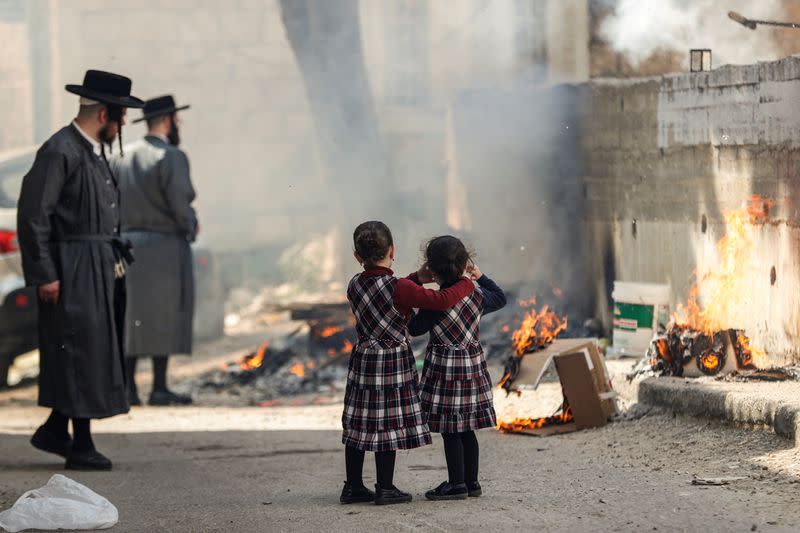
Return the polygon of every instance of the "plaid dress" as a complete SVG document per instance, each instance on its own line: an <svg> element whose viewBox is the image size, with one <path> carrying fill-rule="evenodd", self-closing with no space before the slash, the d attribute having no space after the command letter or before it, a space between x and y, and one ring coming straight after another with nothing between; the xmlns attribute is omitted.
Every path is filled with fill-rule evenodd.
<svg viewBox="0 0 800 533"><path fill-rule="evenodd" d="M471 295L466 297L449 310L442 313L442 317L431 330L421 380L421 404L431 431L442 433L456 433L496 426L496 421L492 393L492 386L479 336L479 324L483 309L483 293L478 287Z"/></svg>
<svg viewBox="0 0 800 533"><path fill-rule="evenodd" d="M374 277L358 275L351 280L347 293L357 324L358 341L351 355L342 417L343 431L343 443L347 446L367 451L386 451L417 448L432 442L430 433L424 421L419 402L418 376L408 334L407 320L393 305L393 295L398 279L388 274Z"/></svg>

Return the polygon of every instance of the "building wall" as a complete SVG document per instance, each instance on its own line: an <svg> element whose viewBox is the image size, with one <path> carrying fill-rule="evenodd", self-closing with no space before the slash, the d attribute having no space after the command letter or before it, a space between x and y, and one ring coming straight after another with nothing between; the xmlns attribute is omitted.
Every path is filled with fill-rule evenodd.
<svg viewBox="0 0 800 533"><path fill-rule="evenodd" d="M596 80L581 86L587 111L583 123L582 147L585 166L587 246L600 309L609 323L608 285L613 280L671 283L673 304L685 303L695 270L702 274L717 267L717 243L724 234L724 213L744 205L753 193L775 200L770 223L751 226L753 246L750 264L741 279L743 299L730 306L730 327L744 327L757 344L768 349L774 361L800 360L800 301L796 296L800 287L800 135L797 131L800 118L795 101L800 85L800 57L790 57L779 61L718 69L712 72L620 81ZM771 268L778 274L771 285Z"/></svg>
<svg viewBox="0 0 800 533"><path fill-rule="evenodd" d="M32 103L29 34L27 25L25 3L21 0L0 0L0 36L2 36L3 58L0 62L0 124L5 126L0 126L0 152L30 146L33 142L33 107Z"/></svg>
<svg viewBox="0 0 800 533"><path fill-rule="evenodd" d="M80 83L85 68L98 68L126 74L133 79L133 94L145 98L172 92L178 101L192 104L192 108L182 114L184 147L189 154L198 195L202 239L223 250L290 242L314 228L314 216L325 212L324 198L316 194L318 175L314 166L312 125L301 80L283 28L277 1L231 0L221 10L219 2L188 0L145 0L124 4L108 0L74 0L58 2L56 15L59 31L57 41L59 73L53 84L59 91L61 111L55 122L64 124L76 113L77 98L61 90L65 83ZM123 136L128 142L145 133L145 124L130 124L141 112L131 109Z"/></svg>

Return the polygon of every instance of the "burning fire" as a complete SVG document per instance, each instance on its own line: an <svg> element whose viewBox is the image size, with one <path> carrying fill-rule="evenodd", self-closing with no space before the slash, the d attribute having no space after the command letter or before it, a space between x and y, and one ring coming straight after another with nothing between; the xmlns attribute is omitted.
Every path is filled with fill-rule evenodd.
<svg viewBox="0 0 800 533"><path fill-rule="evenodd" d="M341 349L337 350L333 348L329 348L327 353L330 358L334 357L341 354L349 354L352 352L354 345L349 339L345 338L342 345Z"/></svg>
<svg viewBox="0 0 800 533"><path fill-rule="evenodd" d="M248 371L257 369L262 365L266 352L269 347L269 342L265 341L254 354L244 357L239 363L242 370Z"/></svg>
<svg viewBox="0 0 800 533"><path fill-rule="evenodd" d="M319 335L320 338L328 338L340 332L344 331L344 328L337 326L328 326L323 328Z"/></svg>
<svg viewBox="0 0 800 533"><path fill-rule="evenodd" d="M538 311L534 308L526 314L520 326L512 335L512 343L518 358L534 349L543 347L549 344L562 332L568 327L568 316L560 317L554 312L550 310L549 306L545 305ZM526 302L531 306L535 305L535 297Z"/></svg>
<svg viewBox="0 0 800 533"><path fill-rule="evenodd" d="M497 429L503 433L507 433L541 428L547 425L561 425L569 423L573 421L574 417L570 406L565 402L559 413L549 417L544 417L536 419L532 418L516 418L511 420L498 422Z"/></svg>
<svg viewBox="0 0 800 533"><path fill-rule="evenodd" d="M561 333L568 327L568 316L560 317L546 305L537 311L535 296L518 302L521 307L534 307L525 314L520 327L512 335L512 344L516 357L510 359L506 366L505 373L497 387L504 388L517 372L519 361L527 353L541 349L547 346ZM510 331L510 327L506 325L501 329L505 332Z"/></svg>
<svg viewBox="0 0 800 533"><path fill-rule="evenodd" d="M301 378L305 377L305 374L306 366L301 363L298 362L293 365L289 370L290 372L296 376Z"/></svg>
<svg viewBox="0 0 800 533"><path fill-rule="evenodd" d="M749 312L746 297L748 293L746 282L748 273L753 269L752 258L753 240L749 225L766 221L770 207L775 203L753 195L748 206L724 214L726 229L726 233L717 244L719 267L700 278L690 290L688 301L685 307L681 306L673 317L676 324L685 325L710 335L718 331L734 326L741 326L745 321ZM702 296L703 302L701 307L699 300Z"/></svg>
<svg viewBox="0 0 800 533"><path fill-rule="evenodd" d="M653 369L663 361L662 370L668 369L674 375L682 375L682 367L694 358L700 371L710 375L718 373L725 365L725 353L730 345L734 350L738 368L752 368L758 366L758 361L765 359L766 351L752 346L749 338L742 330L729 328L742 326L748 322L750 307L747 298L751 291L747 283L750 273L754 270L752 225L766 223L769 219L769 213L775 202L757 195L751 197L747 206L724 214L726 233L717 244L719 267L700 276L690 290L687 305L678 307L666 336L655 339L651 349Z"/></svg>

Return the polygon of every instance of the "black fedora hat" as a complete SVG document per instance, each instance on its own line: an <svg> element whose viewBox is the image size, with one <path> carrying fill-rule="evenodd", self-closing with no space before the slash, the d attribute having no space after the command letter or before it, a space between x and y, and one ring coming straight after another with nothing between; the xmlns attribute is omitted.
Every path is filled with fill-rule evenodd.
<svg viewBox="0 0 800 533"><path fill-rule="evenodd" d="M190 108L190 105L177 106L172 95L163 95L146 101L143 108L143 116L132 121L135 123L154 118L160 116L169 114Z"/></svg>
<svg viewBox="0 0 800 533"><path fill-rule="evenodd" d="M141 108L145 105L143 101L130 95L132 82L129 78L117 74L96 70L87 70L82 85L69 84L64 87L69 92L106 104L132 108Z"/></svg>

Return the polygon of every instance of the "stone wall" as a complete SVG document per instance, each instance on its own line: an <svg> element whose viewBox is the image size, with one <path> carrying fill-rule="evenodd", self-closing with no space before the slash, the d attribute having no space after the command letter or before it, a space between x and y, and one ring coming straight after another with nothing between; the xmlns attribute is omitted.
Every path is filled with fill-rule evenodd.
<svg viewBox="0 0 800 533"><path fill-rule="evenodd" d="M750 227L753 243L751 264L741 279L743 300L730 307L731 326L745 327L756 343L768 349L774 362L800 361L800 231L800 109L796 103L800 86L800 57L793 56L779 61L741 66L727 66L710 72L621 81L596 80L582 86L584 109L582 143L585 174L588 273L594 280L599 314L610 324L610 287L612 280L671 283L673 304L685 302L696 270L702 274L717 267L716 244L724 234L724 213L742 207L751 195L760 194L775 201L770 223ZM772 284L771 271L774 266L776 277Z"/></svg>

